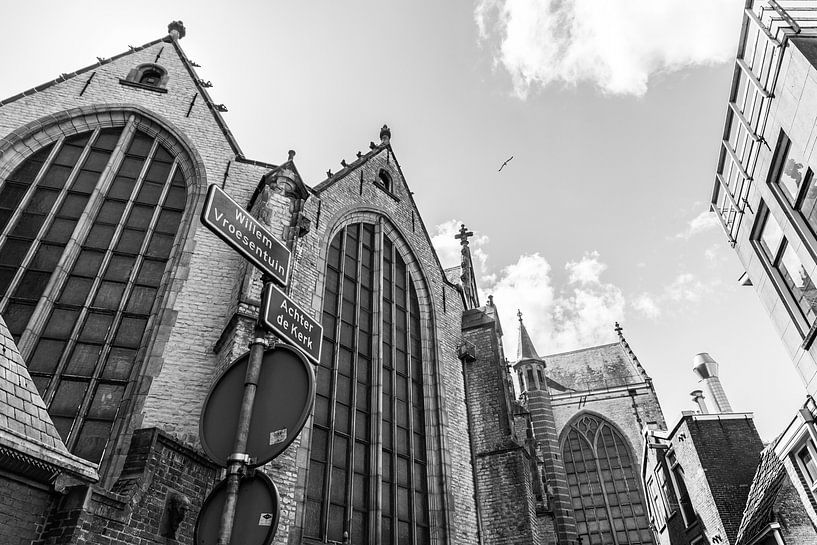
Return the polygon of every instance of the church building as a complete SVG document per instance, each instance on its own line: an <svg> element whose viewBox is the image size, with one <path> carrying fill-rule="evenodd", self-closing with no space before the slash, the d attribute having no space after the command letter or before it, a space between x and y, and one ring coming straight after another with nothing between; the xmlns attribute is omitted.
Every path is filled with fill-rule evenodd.
<svg viewBox="0 0 817 545"><path fill-rule="evenodd" d="M0 101L0 542L12 544L192 544L201 503L223 478L225 469L205 455L199 436L199 418L205 398L219 374L248 349L261 303L261 273L207 229L199 219L209 185L218 185L293 252L287 296L324 327L320 362L315 365L314 408L301 433L281 455L259 468L275 482L281 501L272 543L279 545L353 544L470 545L653 545L639 465L646 427L666 428L652 382L616 323L617 342L564 353L540 356L519 315L519 348L513 363L505 357L502 328L493 299L480 303L465 227L461 230L462 265L446 271L441 265L392 144L392 131L385 124L367 150L322 180L302 180L293 150L262 161L245 156L180 44L187 30L175 21L164 36Z"/></svg>

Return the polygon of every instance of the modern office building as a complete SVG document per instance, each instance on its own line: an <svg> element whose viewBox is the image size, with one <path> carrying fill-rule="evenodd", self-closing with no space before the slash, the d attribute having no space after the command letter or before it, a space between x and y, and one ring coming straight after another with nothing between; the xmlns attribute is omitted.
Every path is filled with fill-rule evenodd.
<svg viewBox="0 0 817 545"><path fill-rule="evenodd" d="M817 438L814 427L815 413L812 397L817 391L817 298L817 190L815 142L817 138L817 8L814 2L793 0L747 0L745 7L712 196L712 208L745 269L741 282L754 287L795 365L809 396L773 450L786 468L813 522L817 524L816 506L817 472L812 468Z"/></svg>

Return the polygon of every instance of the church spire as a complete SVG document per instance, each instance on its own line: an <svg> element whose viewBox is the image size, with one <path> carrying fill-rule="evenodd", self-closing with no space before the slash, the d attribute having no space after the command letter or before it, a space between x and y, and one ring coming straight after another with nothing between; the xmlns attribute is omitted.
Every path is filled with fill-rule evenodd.
<svg viewBox="0 0 817 545"><path fill-rule="evenodd" d="M522 314L520 310L518 310L517 314L519 321L519 334L517 348L517 362L532 359L540 360L541 359L536 350L530 336L527 331L522 319Z"/></svg>

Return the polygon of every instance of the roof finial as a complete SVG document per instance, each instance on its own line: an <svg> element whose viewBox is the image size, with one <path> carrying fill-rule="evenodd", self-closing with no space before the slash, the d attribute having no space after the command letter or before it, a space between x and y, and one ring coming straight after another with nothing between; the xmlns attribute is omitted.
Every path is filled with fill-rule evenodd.
<svg viewBox="0 0 817 545"><path fill-rule="evenodd" d="M391 132L390 128L385 124L384 124L380 131L379 135L381 140L381 145L390 145Z"/></svg>
<svg viewBox="0 0 817 545"><path fill-rule="evenodd" d="M615 325L614 330L617 334L619 338L623 341L624 339L623 333L623 329L618 322L615 322Z"/></svg>
<svg viewBox="0 0 817 545"><path fill-rule="evenodd" d="M521 310L518 309L517 313L518 319L520 322L520 324L523 320L522 319L523 314L522 316Z"/></svg>
<svg viewBox="0 0 817 545"><path fill-rule="evenodd" d="M488 296L488 305L490 306L494 306L493 297L493 295L492 294Z"/></svg>
<svg viewBox="0 0 817 545"><path fill-rule="evenodd" d="M461 224L461 227L459 231L459 234L455 235L455 239L461 240L461 246L469 246L468 238L474 235L474 233L466 228L464 224Z"/></svg>
<svg viewBox="0 0 817 545"><path fill-rule="evenodd" d="M296 154L295 150L288 150L288 161L292 161L294 158Z"/></svg>
<svg viewBox="0 0 817 545"><path fill-rule="evenodd" d="M186 33L185 27L182 21L172 21L168 26L168 32L171 37L176 40L179 40L185 37Z"/></svg>

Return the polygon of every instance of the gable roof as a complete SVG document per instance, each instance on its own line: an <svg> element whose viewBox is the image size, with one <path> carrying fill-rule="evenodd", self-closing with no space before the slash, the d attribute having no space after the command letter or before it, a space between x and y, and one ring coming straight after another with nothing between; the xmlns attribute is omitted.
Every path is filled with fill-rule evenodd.
<svg viewBox="0 0 817 545"><path fill-rule="evenodd" d="M547 355L542 358L546 364L546 373L549 379L570 390L580 391L643 383L645 379L638 367L620 341L608 344L561 353Z"/></svg>
<svg viewBox="0 0 817 545"><path fill-rule="evenodd" d="M98 62L69 73L64 73L56 78L0 101L0 107L7 105L24 97L32 95L47 89L55 85L89 72L99 67L113 62L163 42L171 44L174 48L195 85L197 91L204 101L236 157L236 161L267 168L275 168L276 165L262 161L247 159L238 144L236 139L226 124L220 112L220 105L216 105L203 85L202 81L196 73L193 64L179 45L179 41L169 34L163 37L148 42L138 47L130 47L128 51L123 52L108 58L98 58Z"/></svg>
<svg viewBox="0 0 817 545"><path fill-rule="evenodd" d="M49 481L63 470L85 481L97 481L96 465L70 454L51 420L44 403L28 372L25 364L2 317L0 317L0 383L0 466L16 470L39 480Z"/></svg>
<svg viewBox="0 0 817 545"><path fill-rule="evenodd" d="M759 464L752 482L742 520L737 535L735 543L739 545L750 543L752 539L762 532L765 528L774 518L774 508L778 494L787 477L784 465L775 453L774 449L779 437L762 451Z"/></svg>
<svg viewBox="0 0 817 545"><path fill-rule="evenodd" d="M394 160L394 164L405 187L408 198L412 208L417 212L416 217L423 234L431 250L438 269L442 274L443 281L455 288L459 288L461 297L465 303L465 297L462 290L461 282L451 279L450 275L456 267L443 268L436 250L431 240L430 235L414 198L413 192L409 188L408 183L390 143L390 130L388 139L383 141L379 144L369 142L370 151L361 154L353 162L348 164L336 173L327 172L327 178L311 188L312 193L318 196L339 181L347 177L371 159L384 151ZM457 266L457 271L461 273L461 268ZM388 130L386 126L380 131Z"/></svg>

